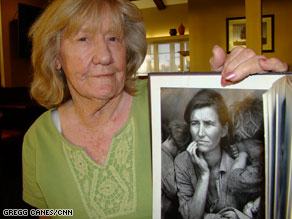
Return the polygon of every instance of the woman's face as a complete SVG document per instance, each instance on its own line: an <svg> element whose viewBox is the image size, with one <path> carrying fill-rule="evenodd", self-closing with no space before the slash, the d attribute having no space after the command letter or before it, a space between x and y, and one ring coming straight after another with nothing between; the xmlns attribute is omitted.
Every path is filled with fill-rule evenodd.
<svg viewBox="0 0 292 219"><path fill-rule="evenodd" d="M199 151L205 153L205 152L209 152L213 150L219 146L222 137L226 136L228 128L227 126L222 126L219 120L216 110L212 107L204 107L202 108L196 109L191 113L190 126L190 130L192 138L197 144L198 148Z"/></svg>
<svg viewBox="0 0 292 219"><path fill-rule="evenodd" d="M56 61L56 68L58 69L62 68L65 73L72 98L76 95L92 99L107 100L119 94L124 88L126 72L126 46L125 37L112 32L109 29L111 21L110 14L104 16L104 22L101 29L94 34L89 34L86 30L88 23L82 26L81 30L76 35L72 35L67 38L62 38L60 51Z"/></svg>

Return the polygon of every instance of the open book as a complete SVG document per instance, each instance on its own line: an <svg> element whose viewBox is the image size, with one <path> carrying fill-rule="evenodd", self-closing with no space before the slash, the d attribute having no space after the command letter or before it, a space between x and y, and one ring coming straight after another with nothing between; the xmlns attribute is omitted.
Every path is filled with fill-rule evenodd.
<svg viewBox="0 0 292 219"><path fill-rule="evenodd" d="M292 76L286 76L276 81L271 88L263 95L265 126L265 141L266 173L266 181L265 185L266 189L266 204L267 202L266 214L267 218L291 218L292 214L291 210L292 200L291 192L292 186L292 165L291 161L292 131Z"/></svg>
<svg viewBox="0 0 292 219"><path fill-rule="evenodd" d="M278 73L251 76L240 83L223 88L220 84L220 73L150 73L149 78L151 113L152 152L153 160L153 218L185 218L198 215L205 218L223 217L227 215L235 215L239 218L291 218L292 192L292 171L291 156L292 139L291 135L292 113L292 74L288 73ZM229 116L222 116L224 113Z"/></svg>

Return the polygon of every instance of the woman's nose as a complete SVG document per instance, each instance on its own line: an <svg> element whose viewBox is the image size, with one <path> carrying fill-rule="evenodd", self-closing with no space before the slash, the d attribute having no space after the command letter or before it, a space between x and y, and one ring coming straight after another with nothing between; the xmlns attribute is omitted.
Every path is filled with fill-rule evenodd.
<svg viewBox="0 0 292 219"><path fill-rule="evenodd" d="M93 64L97 65L99 64L104 65L108 65L112 63L113 61L113 59L111 51L106 43L107 42L101 41L97 42L96 42L94 47L94 51L92 59Z"/></svg>
<svg viewBox="0 0 292 219"><path fill-rule="evenodd" d="M198 132L198 136L204 136L205 134L205 129L203 124L200 124Z"/></svg>

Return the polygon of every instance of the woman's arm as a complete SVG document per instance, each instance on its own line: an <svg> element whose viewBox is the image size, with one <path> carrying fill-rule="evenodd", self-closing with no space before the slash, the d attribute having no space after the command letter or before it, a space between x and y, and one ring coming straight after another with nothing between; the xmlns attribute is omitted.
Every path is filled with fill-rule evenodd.
<svg viewBox="0 0 292 219"><path fill-rule="evenodd" d="M197 155L197 163L195 166L192 160L190 152L186 151L177 156L175 160L175 165L176 177L178 189L178 196L180 205L179 210L183 218L202 218L204 214L205 207L207 198L207 194L209 182L209 169L204 165L207 165L202 155ZM192 142L191 145L195 146ZM197 166L197 165L201 165L201 167ZM190 150L190 146L188 149Z"/></svg>
<svg viewBox="0 0 292 219"><path fill-rule="evenodd" d="M195 188L195 192L193 196L189 202L187 203L190 210L190 217L188 218L192 219L203 218L206 202L208 189L209 181L209 174L205 174L205 175L199 177L198 180L197 184Z"/></svg>
<svg viewBox="0 0 292 219"><path fill-rule="evenodd" d="M176 159L175 167L176 173L176 177L178 189L179 207L179 211L183 218L202 218L204 212L207 196L209 177L207 174L205 177L201 177L197 178L194 170L190 170L188 169L194 165L190 162L186 162L185 157L177 157L180 159ZM187 152L182 152L185 153Z"/></svg>
<svg viewBox="0 0 292 219"><path fill-rule="evenodd" d="M192 160L194 168L196 168L199 174L198 175L198 179L197 183L194 187L195 191L191 199L188 203L190 211L190 218L194 218L194 219L203 217L205 208L208 190L209 183L210 171L208 165L206 161L201 153L197 151L197 142L193 142L188 146L187 151L190 153Z"/></svg>

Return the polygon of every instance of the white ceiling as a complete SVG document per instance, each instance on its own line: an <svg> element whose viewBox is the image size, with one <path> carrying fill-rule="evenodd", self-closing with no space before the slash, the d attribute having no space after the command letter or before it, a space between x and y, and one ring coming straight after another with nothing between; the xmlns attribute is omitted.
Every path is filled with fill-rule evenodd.
<svg viewBox="0 0 292 219"><path fill-rule="evenodd" d="M132 1L132 3L134 3L139 9L148 8L156 7L156 6L153 0L138 0L136 1ZM188 3L188 0L163 0L163 2L166 6L169 5L179 4Z"/></svg>

